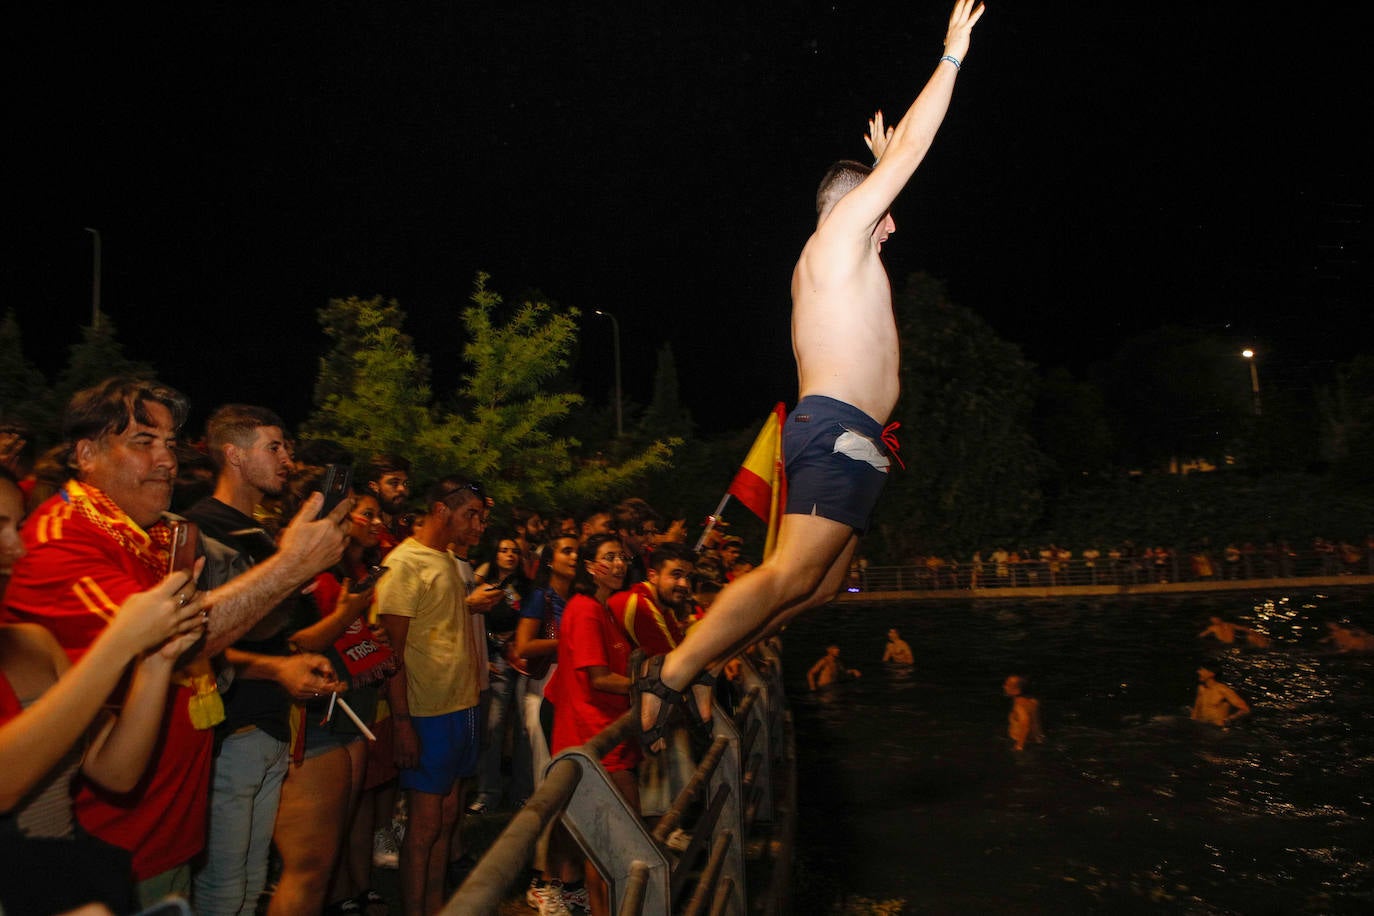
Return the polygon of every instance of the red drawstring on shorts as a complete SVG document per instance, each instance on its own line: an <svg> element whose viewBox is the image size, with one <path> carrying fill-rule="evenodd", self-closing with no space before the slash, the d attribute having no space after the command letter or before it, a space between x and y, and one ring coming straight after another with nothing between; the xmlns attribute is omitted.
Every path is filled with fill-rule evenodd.
<svg viewBox="0 0 1374 916"><path fill-rule="evenodd" d="M900 422L895 421L885 426L881 434L881 439L885 446L888 448L892 458L896 460L901 469L905 471L905 465L899 455L900 445L895 432L901 426Z"/></svg>

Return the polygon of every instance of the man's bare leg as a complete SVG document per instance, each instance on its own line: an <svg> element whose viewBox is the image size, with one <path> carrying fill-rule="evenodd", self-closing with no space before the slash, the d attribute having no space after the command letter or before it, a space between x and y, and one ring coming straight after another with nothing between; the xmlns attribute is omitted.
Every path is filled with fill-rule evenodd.
<svg viewBox="0 0 1374 916"><path fill-rule="evenodd" d="M836 580L837 560L843 558L845 573L856 537L848 525L818 516L791 514L782 516L777 550L762 564L726 586L714 602L709 613L689 631L683 642L665 657L661 674L666 686L681 691L711 662L723 662L729 649L755 641L777 615L791 611L791 615L830 598L842 580ZM641 728L652 728L659 711L659 698L645 692L641 700ZM821 594L833 579L834 585L830 592Z"/></svg>

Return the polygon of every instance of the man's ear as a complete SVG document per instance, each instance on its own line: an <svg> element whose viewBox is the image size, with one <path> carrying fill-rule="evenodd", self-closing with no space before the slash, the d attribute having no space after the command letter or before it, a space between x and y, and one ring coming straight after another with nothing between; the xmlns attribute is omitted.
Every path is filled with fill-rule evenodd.
<svg viewBox="0 0 1374 916"><path fill-rule="evenodd" d="M76 442L72 455L75 468L79 473L86 473L91 469L97 452L100 446L98 440L92 439L81 439Z"/></svg>

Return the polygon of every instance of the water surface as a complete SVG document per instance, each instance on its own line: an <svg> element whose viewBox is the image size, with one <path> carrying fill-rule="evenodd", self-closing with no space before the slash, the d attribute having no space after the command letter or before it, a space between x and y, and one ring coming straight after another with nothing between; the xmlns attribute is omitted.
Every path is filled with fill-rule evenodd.
<svg viewBox="0 0 1374 916"><path fill-rule="evenodd" d="M1335 655L1319 642L1325 620L1347 620L1374 631L1374 598L1353 591L1124 599L1084 602L839 605L814 612L785 633L788 684L797 726L800 808L797 912L1017 913L1374 913L1374 658ZM1031 676L1044 710L1047 744L1019 754L1010 751L1001 683L1012 672ZM1227 731L1189 721L1198 665L1205 662L1252 705L1254 714ZM832 641L865 677L819 693L807 694L804 672ZM1196 637L1213 614L1260 629L1275 641L1269 650L1224 648ZM893 669L879 663L888 626L897 626L917 657L914 669Z"/></svg>

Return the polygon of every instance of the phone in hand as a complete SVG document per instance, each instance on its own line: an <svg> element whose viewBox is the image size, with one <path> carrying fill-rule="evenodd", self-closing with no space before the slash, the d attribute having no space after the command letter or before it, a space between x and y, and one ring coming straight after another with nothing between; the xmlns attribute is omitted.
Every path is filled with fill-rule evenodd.
<svg viewBox="0 0 1374 916"><path fill-rule="evenodd" d="M316 519L321 519L329 515L333 510L351 491L351 480L353 469L352 465L331 464L326 467L322 480L321 487L324 497L324 503Z"/></svg>
<svg viewBox="0 0 1374 916"><path fill-rule="evenodd" d="M369 568L368 574L351 584L349 591L353 594L357 594L366 591L374 586L379 579L389 570L388 566L373 566Z"/></svg>
<svg viewBox="0 0 1374 916"><path fill-rule="evenodd" d="M169 561L167 570L168 574L180 570L192 570L197 559L199 548L199 529L195 522L184 519L173 519L168 522L171 533L171 541L169 547Z"/></svg>

